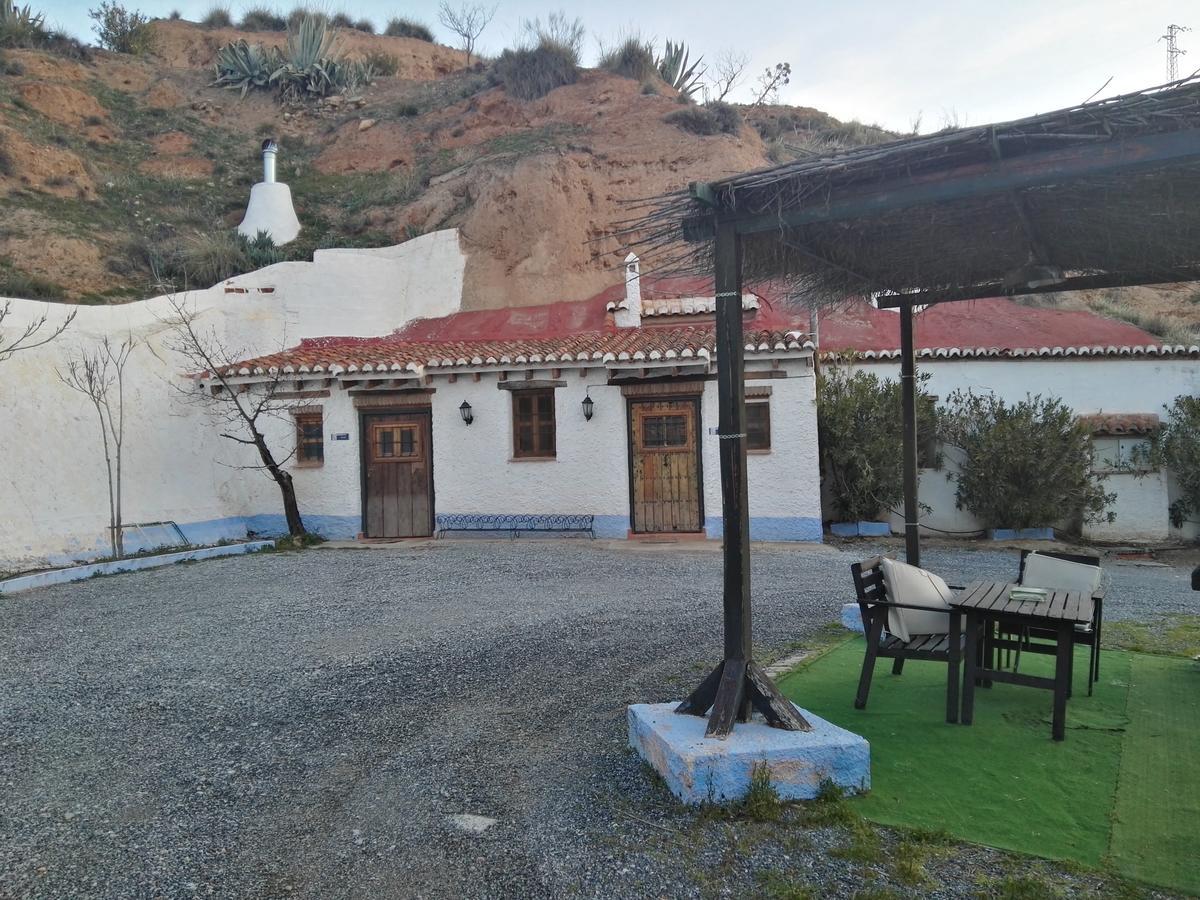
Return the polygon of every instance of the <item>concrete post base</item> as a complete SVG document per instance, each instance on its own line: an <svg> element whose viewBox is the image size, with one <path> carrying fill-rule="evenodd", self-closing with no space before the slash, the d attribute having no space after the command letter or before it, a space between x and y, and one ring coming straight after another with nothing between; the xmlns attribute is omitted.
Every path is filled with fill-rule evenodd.
<svg viewBox="0 0 1200 900"><path fill-rule="evenodd" d="M628 711L629 745L662 776L672 793L686 804L740 800L748 791L753 769L760 764L770 768L772 784L782 799L815 799L824 783L829 781L849 793L865 792L870 786L870 752L867 740L801 709L801 713L813 727L810 732L793 732L769 727L758 717L738 725L726 740L705 738L706 718L673 712L678 703L631 704Z"/></svg>

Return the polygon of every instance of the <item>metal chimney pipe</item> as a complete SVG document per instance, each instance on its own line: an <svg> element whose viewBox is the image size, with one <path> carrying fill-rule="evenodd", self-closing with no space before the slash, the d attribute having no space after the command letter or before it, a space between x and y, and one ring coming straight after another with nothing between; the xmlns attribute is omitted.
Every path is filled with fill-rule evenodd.
<svg viewBox="0 0 1200 900"><path fill-rule="evenodd" d="M263 183L274 183L276 180L276 158L278 147L274 139L268 138L262 142L263 165Z"/></svg>

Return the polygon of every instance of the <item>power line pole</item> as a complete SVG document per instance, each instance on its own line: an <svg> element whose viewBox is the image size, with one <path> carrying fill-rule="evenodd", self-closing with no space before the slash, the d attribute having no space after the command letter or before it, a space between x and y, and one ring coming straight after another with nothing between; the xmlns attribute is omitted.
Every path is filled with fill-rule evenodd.
<svg viewBox="0 0 1200 900"><path fill-rule="evenodd" d="M1191 31L1190 27L1170 24L1166 34L1161 36L1159 40L1167 42L1168 63L1167 68L1169 83L1178 80L1178 65L1177 61L1179 56L1186 55L1187 51L1179 48L1177 42L1177 38L1180 33Z"/></svg>

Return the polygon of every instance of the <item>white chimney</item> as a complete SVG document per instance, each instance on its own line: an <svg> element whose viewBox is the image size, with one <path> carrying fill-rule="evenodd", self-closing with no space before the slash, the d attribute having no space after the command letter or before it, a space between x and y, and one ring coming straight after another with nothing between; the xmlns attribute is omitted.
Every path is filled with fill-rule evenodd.
<svg viewBox="0 0 1200 900"><path fill-rule="evenodd" d="M263 183L276 183L276 157L278 148L276 142L272 139L268 138L262 143L263 167Z"/></svg>
<svg viewBox="0 0 1200 900"><path fill-rule="evenodd" d="M615 310L614 319L616 326L620 328L632 328L640 326L642 309L640 279L640 265L638 256L631 252L625 259L625 282L626 288L625 299Z"/></svg>
<svg viewBox="0 0 1200 900"><path fill-rule="evenodd" d="M267 139L262 142L263 172L263 181L252 186L249 203L243 220L236 230L252 240L261 232L267 232L278 247L287 243L298 235L301 227L294 210L291 194L288 185L276 181L276 160L278 149L275 139Z"/></svg>

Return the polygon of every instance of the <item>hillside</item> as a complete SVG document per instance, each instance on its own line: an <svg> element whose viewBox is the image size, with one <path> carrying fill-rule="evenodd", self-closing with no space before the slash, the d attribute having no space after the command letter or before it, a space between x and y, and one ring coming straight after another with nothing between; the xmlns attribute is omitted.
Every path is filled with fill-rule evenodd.
<svg viewBox="0 0 1200 900"><path fill-rule="evenodd" d="M266 93L239 94L210 86L217 50L237 38L279 45L285 35L205 28L182 21L154 22L154 52L142 58L95 51L87 61L33 50L0 50L0 293L94 303L120 302L162 292L169 283L202 283L211 267L179 262L213 257L212 235L226 233L242 218L250 187L260 176L259 144L267 134L280 140L279 177L290 184L304 231L286 250L286 258L307 258L316 247L389 245L438 228L458 226L468 255L464 301L472 309L586 298L610 284L620 259L609 230L628 214L622 202L678 188L691 179L721 177L819 149L879 141L893 135L805 108L765 107L741 110L746 119L736 134L695 135L663 120L681 106L675 91L662 82L644 83L597 69L535 101L516 100L456 50L423 41L344 31L338 35L351 56L386 54L397 71L351 94L312 104L283 105ZM1186 331L1200 323L1200 308L1166 299L1165 322Z"/></svg>

